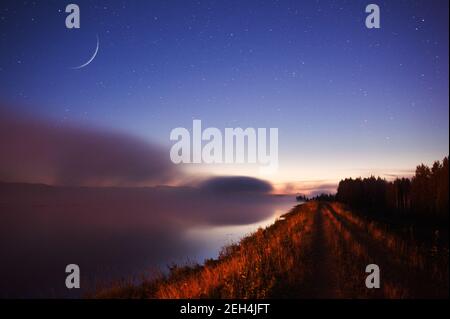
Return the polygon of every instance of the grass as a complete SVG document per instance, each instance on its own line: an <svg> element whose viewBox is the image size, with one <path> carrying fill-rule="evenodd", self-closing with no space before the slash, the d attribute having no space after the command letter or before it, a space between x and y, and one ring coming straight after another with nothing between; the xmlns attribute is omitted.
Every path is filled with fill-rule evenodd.
<svg viewBox="0 0 450 319"><path fill-rule="evenodd" d="M160 274L137 285L130 282L121 282L107 288L98 290L92 297L99 298L256 298L412 298L448 297L448 248L427 247L420 243L390 230L388 226L356 215L340 203L329 203L312 201L296 207L282 217L275 223L265 229L259 229L251 235L242 239L240 243L223 248L218 259L206 260L203 265L183 266L173 266L168 275ZM382 287L378 289L366 289L365 284L365 266L371 263L378 264L381 269Z"/></svg>

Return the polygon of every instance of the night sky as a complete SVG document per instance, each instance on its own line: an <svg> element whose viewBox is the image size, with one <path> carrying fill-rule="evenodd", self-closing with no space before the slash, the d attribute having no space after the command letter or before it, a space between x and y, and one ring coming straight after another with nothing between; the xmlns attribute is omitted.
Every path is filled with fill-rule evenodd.
<svg viewBox="0 0 450 319"><path fill-rule="evenodd" d="M449 102L448 1L151 1L73 1L81 8L81 30L70 30L65 27L67 1L0 1L0 104L9 110L56 122L60 126L84 123L97 127L112 128L170 147L169 133L174 127L192 128L192 119L201 119L204 127L279 127L280 165L278 173L268 178L276 185L301 181L316 184L335 182L341 177L375 174L384 177L409 174L418 163L442 159L449 151ZM196 172L224 175L231 174L258 176L258 167L237 165L201 165L191 168ZM365 5L374 2L381 8L381 29L366 29L365 24ZM71 69L88 61L96 47L97 35L99 40L99 52L91 64L79 70Z"/></svg>

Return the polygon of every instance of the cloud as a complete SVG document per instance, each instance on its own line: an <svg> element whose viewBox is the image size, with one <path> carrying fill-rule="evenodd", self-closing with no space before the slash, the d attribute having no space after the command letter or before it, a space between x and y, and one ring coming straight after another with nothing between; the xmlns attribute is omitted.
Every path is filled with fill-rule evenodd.
<svg viewBox="0 0 450 319"><path fill-rule="evenodd" d="M319 185L314 188L309 190L308 193L308 195L312 197L317 196L323 194L335 194L337 190L337 185L335 184L321 184L323 185Z"/></svg>
<svg viewBox="0 0 450 319"><path fill-rule="evenodd" d="M289 183L279 184L277 188L280 193L289 194L294 194L299 193L304 194L308 196L314 196L319 195L323 193L335 193L337 189L338 183L336 182L324 180L314 180L310 181L301 181L293 182Z"/></svg>
<svg viewBox="0 0 450 319"><path fill-rule="evenodd" d="M272 185L268 182L256 178L241 176L226 176L224 177L214 177L207 180L203 182L200 186L201 189L219 193L270 193L273 189Z"/></svg>
<svg viewBox="0 0 450 319"><path fill-rule="evenodd" d="M11 182L41 183L55 185L100 186L126 186L151 185L164 183L174 178L177 173L167 154L162 148L135 137L118 132L77 126L67 126L21 116L4 113L0 111L0 176L0 180Z"/></svg>

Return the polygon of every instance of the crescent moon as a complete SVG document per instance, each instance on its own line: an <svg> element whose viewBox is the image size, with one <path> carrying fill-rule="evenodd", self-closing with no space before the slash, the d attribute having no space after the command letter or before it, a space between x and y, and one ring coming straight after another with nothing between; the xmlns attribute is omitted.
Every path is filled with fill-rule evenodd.
<svg viewBox="0 0 450 319"><path fill-rule="evenodd" d="M81 65L76 67L72 67L71 69L81 69L85 67L91 63L95 58L99 50L99 37L97 33L96 38L97 36L97 42L95 51L91 58L85 63Z"/></svg>

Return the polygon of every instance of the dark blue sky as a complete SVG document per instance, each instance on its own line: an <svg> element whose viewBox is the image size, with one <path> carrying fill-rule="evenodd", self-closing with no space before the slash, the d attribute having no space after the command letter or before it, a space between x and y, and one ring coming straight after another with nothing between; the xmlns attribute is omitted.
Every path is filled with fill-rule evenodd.
<svg viewBox="0 0 450 319"><path fill-rule="evenodd" d="M61 124L86 122L96 126L113 127L168 146L170 129L181 126L191 127L193 118L202 120L204 126L227 127L278 127L280 134L280 171L272 180L276 182L307 180L332 180L351 175L402 173L420 163L439 159L448 153L449 112L448 87L448 1L134 1L75 1L81 8L81 30L68 30L65 26L65 1L2 1L0 7L0 103L19 111L54 120ZM373 2L381 7L381 30L365 28L365 6ZM208 166L198 168L213 173L240 173L256 175L254 168ZM80 70L69 69L87 61L95 50L97 34L100 42L98 54L92 63Z"/></svg>

